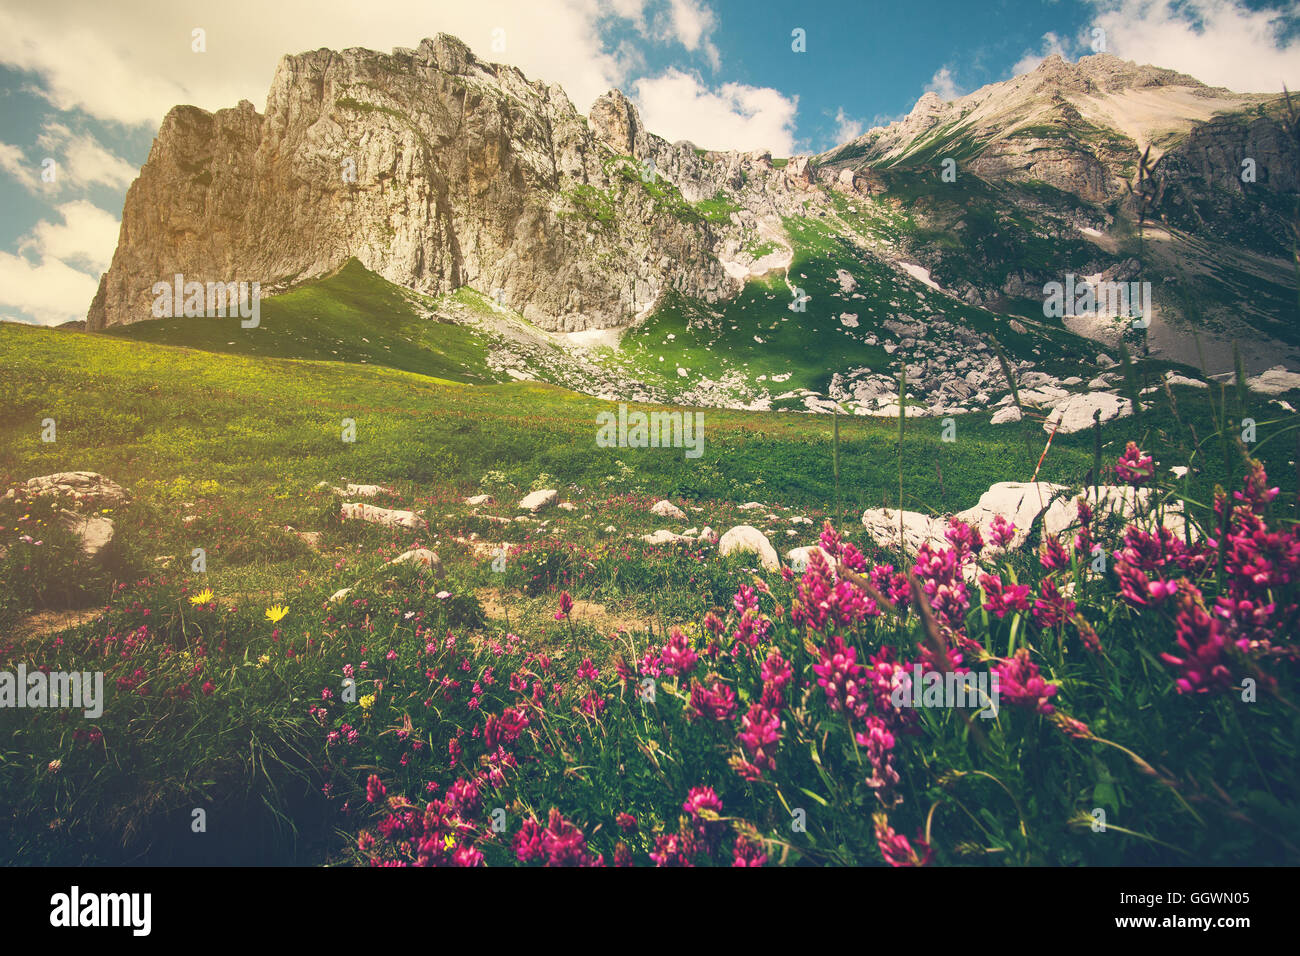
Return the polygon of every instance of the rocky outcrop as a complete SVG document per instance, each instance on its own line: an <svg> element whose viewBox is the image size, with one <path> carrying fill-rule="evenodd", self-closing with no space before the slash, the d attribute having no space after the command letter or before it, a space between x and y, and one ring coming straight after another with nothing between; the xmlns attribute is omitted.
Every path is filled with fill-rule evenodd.
<svg viewBox="0 0 1300 956"><path fill-rule="evenodd" d="M1043 426L1045 431L1069 434L1093 427L1094 421L1105 422L1132 414L1132 405L1128 399L1106 392L1086 392L1075 394L1056 404Z"/></svg>
<svg viewBox="0 0 1300 956"><path fill-rule="evenodd" d="M1276 103L1215 117L1194 129L1161 158L1154 171L1160 187L1157 212L1170 223L1196 233L1246 245L1255 250L1286 258L1291 252L1293 237L1288 217L1292 207L1288 199L1300 192L1300 141L1286 132L1281 105Z"/></svg>
<svg viewBox="0 0 1300 956"><path fill-rule="evenodd" d="M128 503L131 497L121 486L99 473L80 471L55 473L30 479L18 486L7 491L5 497L11 499L20 494L31 496L62 496L74 502L93 501L103 506L115 506Z"/></svg>
<svg viewBox="0 0 1300 956"><path fill-rule="evenodd" d="M650 510L652 514L678 520L685 520L686 516L684 512L677 506L666 500L660 500L653 505Z"/></svg>
<svg viewBox="0 0 1300 956"><path fill-rule="evenodd" d="M151 318L152 285L179 274L198 282L260 281L264 294L295 280L331 272L352 257L387 280L422 292L441 293L468 284L499 299L544 329L572 330L623 325L670 287L709 302L736 290L712 252L717 240L713 224L661 202L614 156L656 157L659 174L681 182L686 199L711 197L725 180L740 183L742 157L712 163L687 143L672 147L641 130L635 111L619 93L598 100L590 123L578 114L560 87L527 80L516 68L481 62L456 38L441 34L414 49L318 51L282 58L261 114L248 102L214 113L180 105L166 116L142 172L127 194L117 250L87 316L90 330Z"/></svg>
<svg viewBox="0 0 1300 956"><path fill-rule="evenodd" d="M724 557L730 554L746 552L755 554L764 568L768 570L779 570L780 562L777 553L765 535L755 527L747 525L740 525L732 528L723 534L718 544L718 554Z"/></svg>
<svg viewBox="0 0 1300 956"><path fill-rule="evenodd" d="M392 527L403 527L418 530L427 529L428 525L424 518L409 510L387 509L362 502L363 503L344 503L341 507L341 517L346 520L359 520Z"/></svg>
<svg viewBox="0 0 1300 956"><path fill-rule="evenodd" d="M559 500L558 492L553 489L532 491L519 502L518 507L531 513L535 514L547 508L555 506Z"/></svg>
<svg viewBox="0 0 1300 956"><path fill-rule="evenodd" d="M434 552L426 548L415 548L407 551L386 563L390 566L405 564L409 564L430 570L437 578L445 577L445 568L438 555Z"/></svg>
<svg viewBox="0 0 1300 956"><path fill-rule="evenodd" d="M1000 517L1015 528L1004 550L1015 550L1023 547L1036 526L1046 535L1058 537L1078 524L1077 497L1086 497L1097 521L1114 518L1126 523L1147 523L1155 508L1157 498L1151 490L1122 486L1089 486L1080 494L1073 493L1068 486L1045 482L1000 482L991 486L973 507L957 513L953 517L979 529L985 542L984 556L996 554L1004 549L993 545L991 535L994 519ZM878 547L896 550L900 540L900 526L904 550L914 556L924 543L936 549L950 546L945 535L948 525L947 517L876 507L863 512L862 521L868 535ZM1180 539L1186 534L1199 537L1194 527L1187 528L1181 501L1169 501L1160 508L1162 524Z"/></svg>
<svg viewBox="0 0 1300 956"><path fill-rule="evenodd" d="M94 510L112 508L128 504L131 499L130 494L118 484L98 473L81 471L57 473L33 478L7 491L4 497L11 500L20 497L55 497L63 504L54 510L54 519L77 538L81 552L89 559L101 558L112 543L116 529L111 518Z"/></svg>

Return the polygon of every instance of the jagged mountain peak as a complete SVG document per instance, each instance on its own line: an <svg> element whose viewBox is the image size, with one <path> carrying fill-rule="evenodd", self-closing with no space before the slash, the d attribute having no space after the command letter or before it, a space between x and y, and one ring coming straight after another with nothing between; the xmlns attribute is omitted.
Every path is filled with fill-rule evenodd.
<svg viewBox="0 0 1300 956"><path fill-rule="evenodd" d="M249 101L212 113L183 105L170 111L125 205L117 250L86 318L90 330L151 319L152 287L179 274L200 284L257 281L270 294L331 273L352 259L387 282L436 297L468 287L536 329L607 339L603 331L645 325L677 302L700 328L713 328L736 301L765 307L806 280L795 254L815 241L872 262L902 263L895 274L923 274L968 303L995 307L1042 282L1048 237L1066 235L1074 270L1094 274L1128 261L1104 235L1126 200L1124 187L1144 139L1167 149L1173 135L1210 129L1214 114L1267 100L1212 89L1185 75L1100 54L1073 63L1050 57L1031 72L951 100L927 92L904 119L818 158L773 159L768 152L709 151L648 131L632 99L615 88L596 98L584 118L559 86L530 79L515 67L485 62L456 37L440 34L412 48L317 50L282 57L260 114ZM1200 168L1232 169L1237 154L1259 157L1263 188L1285 191L1295 179L1295 168L1270 119L1250 113L1247 130L1205 136L1181 157L1184 183L1204 181ZM1207 207L1197 185L1182 194L1184 218L1248 226L1252 236L1278 231L1266 208ZM931 187L940 160L955 157L983 205L972 215L971 193ZM741 338L762 346L797 309L780 307L776 322ZM833 330L839 336L869 320L851 308ZM769 285L761 303L745 298L755 278ZM1031 186L989 199L987 185ZM940 249L905 232L943 237ZM1016 254L1017 243L1035 243L1033 254Z"/></svg>
<svg viewBox="0 0 1300 956"><path fill-rule="evenodd" d="M619 89L612 89L594 101L588 113L588 120L597 136L618 153L635 156L637 136L643 129L638 111L633 103Z"/></svg>
<svg viewBox="0 0 1300 956"><path fill-rule="evenodd" d="M1208 86L1191 76L1173 70L1127 61L1107 52L1069 61L1056 53L1044 59L1035 69L1007 80L992 83L952 100L944 100L931 90L922 95L904 119L871 131L818 157L819 164L892 165L915 154L918 143L928 136L959 140L958 158L971 158L986 146L1036 130L1080 131L1129 142L1136 153L1150 146L1156 160L1172 142L1218 114L1256 106L1272 98L1267 95L1238 93Z"/></svg>
<svg viewBox="0 0 1300 956"><path fill-rule="evenodd" d="M652 307L667 288L710 302L734 294L739 285L721 261L754 230L755 216L772 219L795 210L814 180L806 158L777 170L766 153L719 153L667 141L645 129L633 103L617 89L600 96L584 119L560 87L529 79L518 68L482 61L458 38L442 33L413 48L314 50L281 58L260 115L249 102L214 113L178 106L168 113L140 176L128 192L117 250L87 316L91 329L151 319L152 285L179 273L198 282L256 281L275 289L331 272L351 257L387 280L419 292L441 294L469 284L548 330L574 331L625 326ZM748 224L732 223L731 215L743 212Z"/></svg>

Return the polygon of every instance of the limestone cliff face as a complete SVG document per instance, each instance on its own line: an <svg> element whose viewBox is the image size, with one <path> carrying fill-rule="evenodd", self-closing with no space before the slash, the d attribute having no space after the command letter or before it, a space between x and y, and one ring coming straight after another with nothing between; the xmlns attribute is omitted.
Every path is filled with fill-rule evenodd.
<svg viewBox="0 0 1300 956"><path fill-rule="evenodd" d="M1002 209L1028 221L1022 235L1098 234L1116 210L1134 211L1127 193L1144 150L1160 175L1153 216L1196 234L1278 257L1289 256L1291 199L1300 188L1300 143L1286 133L1276 97L1210 88L1188 76L1099 54L1072 64L1051 56L1032 72L949 101L927 92L907 117L817 157L794 157L779 165L766 152L705 151L687 142L671 143L645 128L632 103L616 89L599 98L582 117L560 87L529 80L515 68L479 61L460 40L442 34L415 49L318 51L282 58L261 114L248 102L214 113L179 105L168 114L124 206L118 246L86 316L89 330L149 319L158 281L261 282L264 295L336 269L352 257L395 284L436 295L467 285L494 297L543 329L565 331L628 326L670 290L710 303L734 295L755 264L749 252L782 232L782 217L834 216L831 194L887 197L892 184L936 170L946 157L987 184L1048 184L1085 202L1079 209L1041 199L1038 192L1008 190ZM948 269L947 283L970 302L988 302L1039 279L1001 264L1016 243L968 238L963 209L947 209L942 189L913 199L909 212L929 227L960 236L967 267ZM934 270L956 259L950 247L916 248L908 253ZM1239 174L1243 157L1256 160L1256 182L1243 182ZM1097 272L1113 262L1074 263ZM1001 230L1011 230L1012 216L998 215Z"/></svg>
<svg viewBox="0 0 1300 956"><path fill-rule="evenodd" d="M1300 141L1286 129L1278 108L1220 116L1197 128L1162 157L1155 170L1161 189L1158 211L1170 223L1201 236L1232 242L1258 252L1286 259L1293 255L1295 197L1300 194Z"/></svg>
<svg viewBox="0 0 1300 956"><path fill-rule="evenodd" d="M443 35L388 55L365 50L317 51L282 59L261 115L249 102L214 113L178 106L165 118L142 172L126 196L118 248L87 316L91 330L151 318L152 284L181 272L189 281L261 281L264 290L330 271L351 257L393 282L435 295L465 284L494 295L544 329L571 330L625 325L669 287L710 302L737 289L715 256L728 224L690 215L643 186L618 156L655 160L657 176L676 184L687 201L709 198L764 158L739 154L702 154L686 143L673 146L643 130L634 108L617 92L601 98L584 120L559 87L530 81L513 68L479 62L459 40ZM766 189L763 175L750 191Z"/></svg>

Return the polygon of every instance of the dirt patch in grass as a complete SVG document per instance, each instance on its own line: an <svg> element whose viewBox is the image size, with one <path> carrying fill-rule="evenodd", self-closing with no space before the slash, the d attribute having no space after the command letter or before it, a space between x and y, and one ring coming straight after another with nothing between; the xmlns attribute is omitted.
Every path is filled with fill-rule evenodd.
<svg viewBox="0 0 1300 956"><path fill-rule="evenodd" d="M604 604L575 598L570 616L574 623L588 625L607 635L621 631L637 634L657 623L653 618L638 614L630 609L607 608ZM474 591L489 621L504 621L508 619L515 622L530 618L540 613L538 609L544 604L547 616L553 614L556 602L553 597L533 600L505 595L500 588L484 588Z"/></svg>
<svg viewBox="0 0 1300 956"><path fill-rule="evenodd" d="M63 631L97 619L103 614L103 607L74 610L47 610L34 613L18 621L11 629L10 636L20 641L35 639L57 634Z"/></svg>

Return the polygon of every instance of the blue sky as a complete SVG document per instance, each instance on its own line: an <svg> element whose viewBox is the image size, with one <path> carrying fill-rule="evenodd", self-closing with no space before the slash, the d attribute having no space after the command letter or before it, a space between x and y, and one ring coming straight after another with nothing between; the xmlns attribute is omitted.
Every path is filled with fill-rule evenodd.
<svg viewBox="0 0 1300 956"><path fill-rule="evenodd" d="M884 3L841 0L490 0L232 0L216 5L177 0L104 3L100 0L41 0L0 10L0 318L52 324L83 316L115 246L123 199L168 108L182 102L213 110L248 99L261 110L280 55L319 48L412 46L441 30L459 36L483 58L518 65L528 77L561 84L582 113L597 95L616 85L635 100L650 130L710 148L770 149L776 156L821 151L906 114L926 89L949 99L1033 68L1049 52L1074 59L1089 52L1094 29L1105 30L1106 52L1184 71L1212 84L1251 92L1300 87L1300 0L911 0ZM57 163L54 183L41 180L42 160ZM791 49L796 28L805 32L806 52ZM194 51L194 29L203 29L203 52Z"/></svg>

